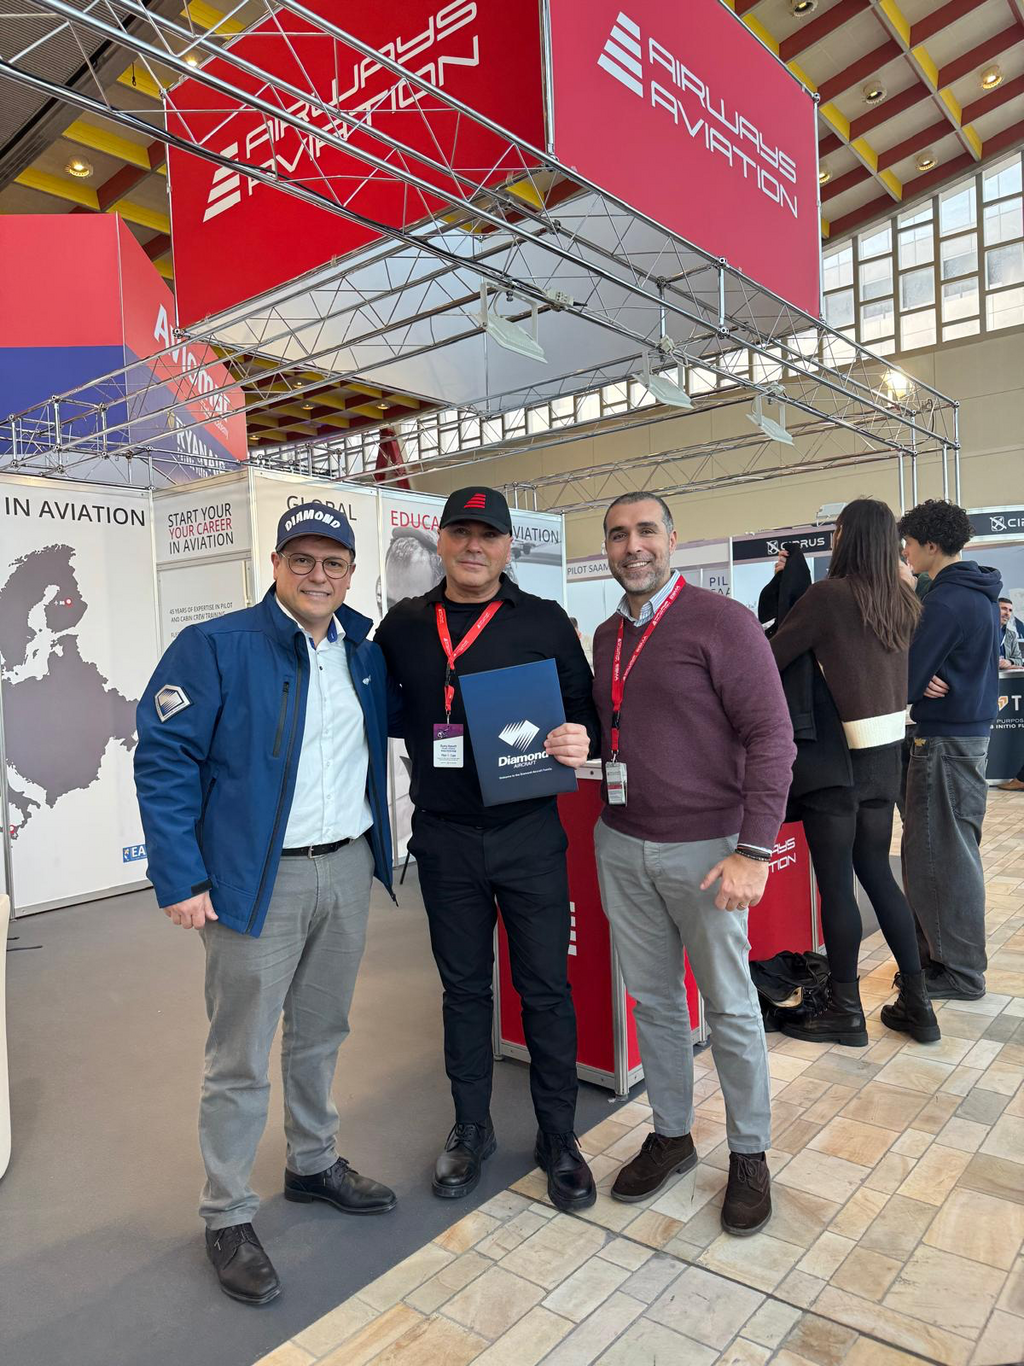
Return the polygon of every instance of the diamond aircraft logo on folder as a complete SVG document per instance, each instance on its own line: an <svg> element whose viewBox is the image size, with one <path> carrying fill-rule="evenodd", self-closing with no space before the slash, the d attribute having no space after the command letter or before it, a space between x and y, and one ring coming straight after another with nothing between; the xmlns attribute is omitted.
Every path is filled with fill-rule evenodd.
<svg viewBox="0 0 1024 1366"><path fill-rule="evenodd" d="M512 748L525 752L539 733L539 728L529 720L525 719L517 723L512 723L508 725L499 732L499 738Z"/></svg>

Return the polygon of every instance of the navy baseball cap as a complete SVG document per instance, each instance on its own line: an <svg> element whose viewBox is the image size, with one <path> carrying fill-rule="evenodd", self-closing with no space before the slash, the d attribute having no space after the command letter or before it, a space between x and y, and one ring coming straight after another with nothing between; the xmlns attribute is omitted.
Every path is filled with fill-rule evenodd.
<svg viewBox="0 0 1024 1366"><path fill-rule="evenodd" d="M279 518L275 550L280 551L286 543L295 538L307 535L317 535L331 539L350 550L355 556L355 535L344 512L319 502L307 502L290 509Z"/></svg>
<svg viewBox="0 0 1024 1366"><path fill-rule="evenodd" d="M507 502L504 496L496 490L486 487L473 486L455 491L448 497L439 522L439 527L443 528L454 522L467 521L480 521L506 534L512 534L512 522Z"/></svg>

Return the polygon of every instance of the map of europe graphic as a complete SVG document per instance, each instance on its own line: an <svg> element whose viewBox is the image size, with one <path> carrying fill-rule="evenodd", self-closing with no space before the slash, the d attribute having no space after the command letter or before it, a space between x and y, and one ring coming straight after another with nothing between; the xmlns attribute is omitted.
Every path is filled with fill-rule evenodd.
<svg viewBox="0 0 1024 1366"><path fill-rule="evenodd" d="M135 717L136 701L124 697L82 653L77 629L90 607L82 596L72 562L76 552L72 547L56 544L32 551L13 562L12 571L0 590L0 677L3 681L3 713L12 837L19 835L42 805L51 808L66 794L90 787L98 778L103 757L111 741L118 742L130 753L136 744Z"/></svg>

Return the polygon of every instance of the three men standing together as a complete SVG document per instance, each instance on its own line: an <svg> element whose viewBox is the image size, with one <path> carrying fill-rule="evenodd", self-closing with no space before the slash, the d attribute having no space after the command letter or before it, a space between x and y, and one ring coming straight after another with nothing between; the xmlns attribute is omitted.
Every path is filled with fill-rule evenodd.
<svg viewBox="0 0 1024 1366"><path fill-rule="evenodd" d="M538 1127L535 1155L556 1208L579 1211L596 1200L595 1182L575 1137L576 1021L567 974L570 916L564 837L554 797L485 806L473 762L459 678L544 659L555 661L566 721L544 737L545 752L570 768L601 751L607 804L595 837L603 900L635 1010L656 1131L615 1179L613 1197L638 1202L694 1163L692 1045L683 976L684 947L706 1001L726 1104L731 1160L722 1224L730 1233L752 1234L769 1219L769 1071L760 1014L747 969L746 911L760 900L785 801L794 746L778 675L757 622L741 605L689 585L669 566L676 535L665 503L642 493L616 500L605 519L609 566L626 592L615 615L595 634L593 679L576 632L559 604L522 592L507 575L512 527L507 502L495 489L469 488L452 493L441 516L437 547L445 578L429 592L394 605L369 642L370 622L343 604L355 565L355 540L345 516L309 503L282 516L273 560L275 583L260 605L184 630L166 652L140 705L137 783L157 899L174 923L200 930L206 952L206 1002L210 1024L200 1117L207 1250L226 1294L262 1304L280 1292L276 1274L252 1227L258 1202L248 1182L267 1112L269 1051L282 1013L287 1199L325 1201L346 1213L383 1213L395 1207L394 1192L354 1171L334 1150L339 1119L330 1092L364 944L372 873L391 890L391 847L385 783L386 734L404 737L412 759L412 840L443 996L444 1050L456 1120L434 1168L433 1191L443 1199L468 1195L497 1143L490 1115L493 934L500 906L531 1059L530 1085ZM763 655L757 690L744 682Z"/></svg>

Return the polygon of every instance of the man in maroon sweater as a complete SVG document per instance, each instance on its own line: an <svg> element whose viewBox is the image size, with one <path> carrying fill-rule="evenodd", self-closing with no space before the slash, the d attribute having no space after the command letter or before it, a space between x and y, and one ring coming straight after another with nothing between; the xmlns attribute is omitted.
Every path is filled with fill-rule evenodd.
<svg viewBox="0 0 1024 1366"><path fill-rule="evenodd" d="M626 591L617 612L594 633L594 697L601 721L606 806L594 833L602 898L628 989L637 1001L635 1015L655 1130L617 1176L611 1195L628 1203L643 1200L698 1161L690 1134L693 1118L692 1037L684 985L684 948L704 998L713 1052L725 1102L730 1169L721 1222L726 1232L746 1236L764 1227L771 1215L770 1180L764 1151L770 1146L770 1097L767 1053L760 1011L748 971L747 907L756 906L764 891L771 854L784 811L795 751L789 714L770 648L754 615L732 600L685 583L669 562L676 540L670 510L659 497L638 493L615 500L604 518L609 570Z"/></svg>

